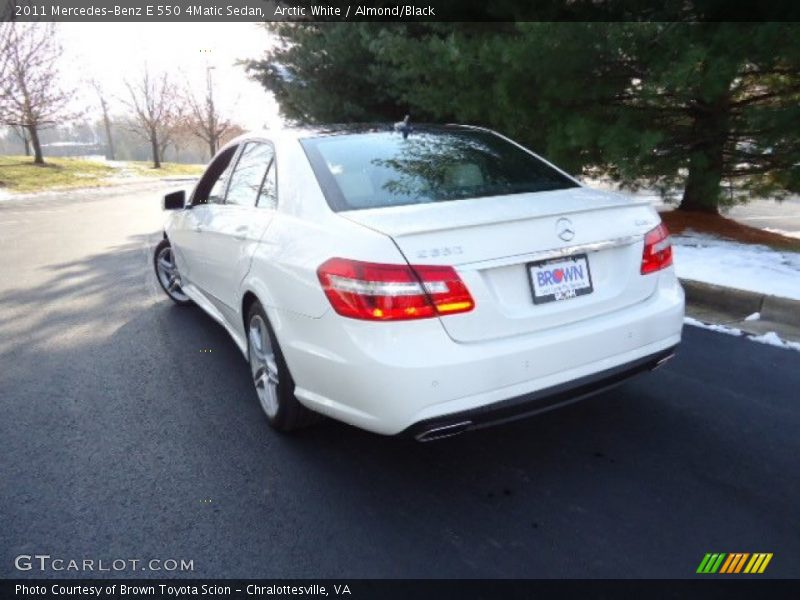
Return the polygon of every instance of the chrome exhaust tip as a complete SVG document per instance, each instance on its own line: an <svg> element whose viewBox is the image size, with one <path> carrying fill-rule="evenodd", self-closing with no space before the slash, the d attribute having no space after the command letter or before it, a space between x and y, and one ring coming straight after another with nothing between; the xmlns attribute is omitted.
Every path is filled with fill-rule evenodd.
<svg viewBox="0 0 800 600"><path fill-rule="evenodd" d="M668 361L674 357L676 355L672 353L660 359L652 366L651 371L655 371Z"/></svg>
<svg viewBox="0 0 800 600"><path fill-rule="evenodd" d="M434 427L424 431L416 435L415 439L420 442L427 442L452 437L464 432L472 425L472 421L464 421L457 423Z"/></svg>

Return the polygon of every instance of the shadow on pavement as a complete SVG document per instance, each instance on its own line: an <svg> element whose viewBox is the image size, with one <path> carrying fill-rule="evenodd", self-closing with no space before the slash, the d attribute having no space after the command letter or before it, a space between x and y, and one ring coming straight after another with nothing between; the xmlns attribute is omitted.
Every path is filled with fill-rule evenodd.
<svg viewBox="0 0 800 600"><path fill-rule="evenodd" d="M770 407L744 430L736 419L738 397L723 386L732 364L707 352L709 339L724 352L739 352L738 340L711 338L708 332L692 333L692 342L670 366L578 404L520 422L428 444L371 434L331 421L287 436L270 431L259 407L245 361L223 328L195 307L179 308L163 297L150 272L150 236L139 236L100 255L50 268L47 281L31 289L14 288L0 297L0 438L5 456L0 465L0 516L5 528L0 574L9 577L13 555L37 551L78 556L193 558L196 571L177 576L452 577L689 576L707 548L800 551L800 543L786 534L786 518L794 509L798 482L785 474L795 437L772 429L787 415L782 404ZM760 445L772 454L769 465L751 450ZM705 379L696 375L696 363L706 361Z"/></svg>

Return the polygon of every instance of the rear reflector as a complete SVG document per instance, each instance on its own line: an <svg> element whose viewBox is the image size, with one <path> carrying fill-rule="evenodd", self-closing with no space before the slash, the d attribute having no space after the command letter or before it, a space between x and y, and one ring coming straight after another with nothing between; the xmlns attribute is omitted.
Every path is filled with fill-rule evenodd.
<svg viewBox="0 0 800 600"><path fill-rule="evenodd" d="M653 273L672 265L672 248L668 230L662 222L655 228L646 233L644 240L644 247L641 266L641 274Z"/></svg>
<svg viewBox="0 0 800 600"><path fill-rule="evenodd" d="M352 318L368 320L404 320L426 318L470 311L474 308L474 301L461 279L451 266L417 266L369 263L339 258L332 258L319 267L317 273L325 294L338 314Z"/></svg>

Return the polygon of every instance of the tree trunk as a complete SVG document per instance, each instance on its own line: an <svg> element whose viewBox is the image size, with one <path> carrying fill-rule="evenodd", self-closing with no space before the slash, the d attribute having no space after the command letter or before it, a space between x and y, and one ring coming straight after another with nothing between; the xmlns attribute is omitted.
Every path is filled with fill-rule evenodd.
<svg viewBox="0 0 800 600"><path fill-rule="evenodd" d="M210 157L212 160L217 151L217 145L216 141L213 137L209 140L209 145Z"/></svg>
<svg viewBox="0 0 800 600"><path fill-rule="evenodd" d="M724 149L730 133L730 109L728 87L724 93L712 102L698 102L693 115L693 124L692 131L694 140L689 155L688 175L681 203L679 209L685 211L693 211L717 214L722 194L721 185L724 168Z"/></svg>
<svg viewBox="0 0 800 600"><path fill-rule="evenodd" d="M34 164L44 165L44 162L37 127L32 125L27 127L30 135L30 140L34 153Z"/></svg>
<svg viewBox="0 0 800 600"><path fill-rule="evenodd" d="M679 209L685 211L694 211L712 213L718 213L718 207L721 195L720 185L722 180L723 166L723 149L725 138L698 145L690 154L689 171L681 203Z"/></svg>
<svg viewBox="0 0 800 600"><path fill-rule="evenodd" d="M155 134L151 134L150 138L151 142L151 149L153 165L153 168L157 169L161 168L161 164L159 151L159 147L157 137Z"/></svg>
<svg viewBox="0 0 800 600"><path fill-rule="evenodd" d="M105 108L105 104L103 104L103 113L104 123L107 139L108 152L107 152L109 160L115 160L115 150L112 137L110 119L109 120L107 109Z"/></svg>

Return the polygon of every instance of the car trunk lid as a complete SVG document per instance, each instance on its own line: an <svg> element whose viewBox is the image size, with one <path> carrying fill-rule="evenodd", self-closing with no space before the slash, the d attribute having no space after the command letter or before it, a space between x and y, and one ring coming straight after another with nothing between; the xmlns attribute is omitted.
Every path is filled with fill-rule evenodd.
<svg viewBox="0 0 800 600"><path fill-rule="evenodd" d="M586 188L570 188L564 190L341 212L340 216L391 237L409 264L454 266L475 300L475 308L470 312L440 318L444 328L455 341L467 343L525 334L571 323L621 309L642 301L654 292L657 277L640 275L644 234L659 223L658 215L647 202ZM581 295L560 300L534 299L532 264L572 257L568 263L552 262L542 269L570 270L572 265L587 269L592 289L583 288Z"/></svg>

